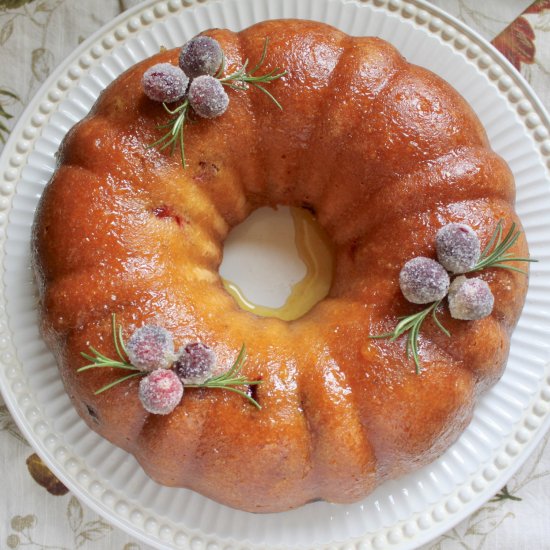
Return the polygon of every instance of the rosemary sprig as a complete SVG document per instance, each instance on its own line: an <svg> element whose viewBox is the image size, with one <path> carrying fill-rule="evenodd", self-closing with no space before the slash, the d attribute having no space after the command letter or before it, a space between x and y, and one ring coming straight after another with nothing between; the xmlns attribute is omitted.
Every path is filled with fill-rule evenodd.
<svg viewBox="0 0 550 550"><path fill-rule="evenodd" d="M389 338L393 342L402 335L408 332L406 345L407 357L412 355L415 365L416 374L420 373L421 369L418 351L418 338L421 327L427 316L431 314L436 326L445 334L450 337L450 333L441 323L437 317L437 309L442 300L433 303L423 310L414 314L402 317L400 321L392 332L376 335L371 335L370 338L377 339Z"/></svg>
<svg viewBox="0 0 550 550"><path fill-rule="evenodd" d="M469 272L479 271L487 268L494 267L506 269L518 272L527 275L526 272L513 266L507 265L507 262L537 262L537 260L523 257L516 257L507 251L516 243L522 231L516 231L516 224L512 223L511 227L503 239L503 223L500 219L493 234L487 245L481 254L478 262Z"/></svg>
<svg viewBox="0 0 550 550"><path fill-rule="evenodd" d="M94 368L116 368L134 372L107 384L94 392L95 396L125 381L135 377L144 376L149 373L137 368L129 362L128 355L122 334L122 326L116 324L116 315L112 313L112 335L115 349L119 360L109 358L97 350L93 346L89 346L91 354L81 351L81 356L91 362L77 370L77 374ZM244 376L239 374L246 360L246 347L244 343L235 361L229 370L222 374L211 378L201 384L184 384L184 388L216 388L231 391L240 395L248 400L257 408L261 409L260 405L254 398L235 386L248 386L261 384L261 380L251 381Z"/></svg>
<svg viewBox="0 0 550 550"><path fill-rule="evenodd" d="M116 320L116 315L112 313L112 334L115 347L118 356L120 360L110 359L103 354L96 350L93 346L88 346L93 355L83 352L81 352L81 356L91 362L77 370L78 373L94 368L102 368L109 367L118 368L126 370L139 371L139 369L132 365L128 360L126 349L122 335L122 328L120 324L117 329Z"/></svg>
<svg viewBox="0 0 550 550"><path fill-rule="evenodd" d="M239 374L246 360L246 347L244 343L232 367L226 372L220 375L211 378L202 384L186 384L185 387L204 388L215 388L224 389L236 393L249 400L255 406L261 410L261 406L251 395L233 386L252 385L256 385L261 384L261 380L252 381L248 380L243 376Z"/></svg>
<svg viewBox="0 0 550 550"><path fill-rule="evenodd" d="M116 315L112 313L112 334L114 344L119 360L106 357L92 346L88 346L92 355L81 351L81 356L90 361L90 363L78 369L77 373L83 372L95 368L118 368L124 370L134 371L134 373L118 379L102 387L94 392L94 395L98 395L120 383L135 377L144 375L145 373L141 371L129 362L124 341L122 335L122 326L116 324Z"/></svg>
<svg viewBox="0 0 550 550"><path fill-rule="evenodd" d="M283 109L281 105L276 99L262 84L266 84L274 81L286 75L287 71L276 68L264 75L256 76L255 73L260 69L264 62L267 54L269 40L267 37L264 42L262 53L258 62L253 69L247 72L249 62L248 58L241 68L221 79L225 65L225 58L223 58L220 76L220 82L235 90L246 90L250 84L268 96L275 104L279 109Z"/></svg>
<svg viewBox="0 0 550 550"><path fill-rule="evenodd" d="M278 108L282 110L282 106L277 100L262 84L268 84L286 75L286 71L276 68L264 75L255 74L262 66L266 58L269 40L266 38L259 61L253 69L247 72L249 60L245 61L242 67L229 75L222 77L225 70L225 54L222 58L222 63L215 77L224 85L235 90L246 90L250 85L260 90L272 100ZM174 152L177 145L179 147L182 163L184 170L187 166L185 155L184 136L185 126L190 120L190 115L193 111L187 98L177 108L171 109L163 102L163 107L173 117L165 124L156 127L160 130L168 129L161 138L149 145L149 149L157 146L160 152L169 147L171 156Z"/></svg>
<svg viewBox="0 0 550 550"><path fill-rule="evenodd" d="M178 143L180 152L183 168L187 166L185 157L184 134L185 124L189 121L190 107L188 99L185 99L183 103L173 110L163 103L163 107L172 117L167 124L156 126L159 129L169 128L167 132L159 139L147 147L158 147L160 152L170 146L170 154L172 156Z"/></svg>

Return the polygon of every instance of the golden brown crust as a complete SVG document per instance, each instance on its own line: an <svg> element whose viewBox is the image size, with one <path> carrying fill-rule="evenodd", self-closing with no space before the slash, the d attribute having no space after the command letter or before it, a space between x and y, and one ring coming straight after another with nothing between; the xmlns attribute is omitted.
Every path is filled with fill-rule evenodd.
<svg viewBox="0 0 550 550"><path fill-rule="evenodd" d="M191 126L186 135L187 170L182 170L179 158L146 146L158 138L157 126L167 115L141 93L141 76L146 68L160 61L176 62L177 51L163 52L131 68L105 90L88 117L72 129L62 145L58 168L41 199L33 230L33 260L40 291L43 331L58 360L63 380L79 413L95 431L135 455L149 475L163 484L189 487L226 504L249 511L280 511L320 498L339 503L360 499L382 481L427 464L447 448L467 425L478 394L499 378L507 356L510 332L517 321L527 287L524 276L500 269L483 272L497 299L492 316L470 324L442 316L453 335L449 340L427 320L419 344L424 371L416 376L402 341L370 340L367 335L388 331L409 308L398 288L398 274L404 262L416 255L434 256L434 233L447 222L466 222L486 241L499 220L519 223L513 209L514 181L505 163L490 150L481 124L459 94L431 72L408 64L392 46L376 38L353 38L323 24L299 21L269 21L236 34L225 30L208 31L222 44L230 68L257 61L266 37L271 38L265 70L283 66L289 73L269 88L285 107L282 113L259 91L230 91L230 109L221 117ZM335 275L329 296L301 319L290 323L254 316L239 309L222 287L218 273L225 235L254 209L267 203L311 206L337 247ZM126 336L147 321L172 330L177 347L188 339L199 339L213 347L222 365L229 365L244 341L250 352L244 375L264 381L257 391L262 411L232 393L189 389L174 413L165 417L146 414L139 401L135 379L95 397L93 391L119 375L101 368L76 375L83 362L80 353L92 345L112 355L110 313L116 313ZM522 256L528 251L522 238L513 249ZM162 207L169 216L154 215Z"/></svg>

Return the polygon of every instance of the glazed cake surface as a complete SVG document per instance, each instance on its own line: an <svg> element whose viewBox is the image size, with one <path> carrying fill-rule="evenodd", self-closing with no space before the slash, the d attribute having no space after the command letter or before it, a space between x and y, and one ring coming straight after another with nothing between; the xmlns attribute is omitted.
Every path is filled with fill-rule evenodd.
<svg viewBox="0 0 550 550"><path fill-rule="evenodd" d="M43 333L58 362L64 384L78 412L93 430L134 455L150 477L162 484L190 488L227 505L253 512L283 511L317 499L344 503L359 500L381 483L428 464L452 444L468 424L478 397L500 377L508 354L510 335L522 308L528 280L521 273L492 268L481 273L496 298L492 315L474 322L455 321L444 307L440 318L453 337L449 338L427 319L419 340L420 374L406 353L405 341L368 338L392 330L399 317L416 311L399 290L399 271L414 256L435 257L435 233L451 221L469 224L486 244L499 222L521 225L514 210L515 182L505 162L491 150L481 123L461 96L448 84L426 69L409 64L391 45L375 37L352 37L321 23L293 20L263 22L238 33L218 29L207 31L224 49L228 72L249 60L253 67L269 37L265 71L281 66L288 73L269 87L283 107L282 111L259 90L229 90L230 106L222 116L188 126L185 139L187 167L183 170L179 156L148 146L159 138L158 124L167 121L163 107L144 96L140 82L145 69L161 61L177 64L178 50L164 51L126 71L103 92L89 115L71 130L61 146L58 167L40 202L33 229L33 264L39 287ZM223 288L218 271L227 233L258 207L288 205L311 208L335 247L335 267L330 294L301 319L290 322L256 316L240 309ZM216 353L218 364L228 369L244 342L249 352L243 372L249 380L262 380L255 392L261 411L237 394L209 389L188 389L174 412L165 416L146 413L139 400L136 378L95 396L93 391L120 376L113 368L76 372L87 361L80 356L90 345L114 356L111 321L114 312L127 337L142 324L153 323L170 330L178 347L191 340L206 342ZM511 250L521 257L528 254L523 235Z"/></svg>

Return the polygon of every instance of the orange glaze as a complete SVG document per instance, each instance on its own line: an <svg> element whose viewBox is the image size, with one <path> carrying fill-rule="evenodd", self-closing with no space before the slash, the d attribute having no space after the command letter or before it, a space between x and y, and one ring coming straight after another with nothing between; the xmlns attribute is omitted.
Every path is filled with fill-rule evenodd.
<svg viewBox="0 0 550 550"><path fill-rule="evenodd" d="M271 40L264 70L283 67L288 73L268 88L284 107L281 112L262 92L229 90L230 107L222 117L193 124L186 132L187 169L183 170L178 156L147 147L159 137L157 125L167 120L162 107L143 96L140 83L145 68L162 61L176 63L178 50L165 51L131 68L105 90L87 118L72 129L61 147L58 167L40 202L33 230L33 263L39 286L43 333L57 359L63 380L77 410L91 428L134 455L151 477L162 484L188 487L225 504L249 511L266 512L286 510L319 498L334 502L350 502L364 497L381 482L428 464L454 442L468 423L478 395L498 379L506 362L510 333L520 313L526 289L526 277L506 270L484 271L497 303L491 317L475 322L455 321L445 311L441 319L453 336L449 339L426 321L419 342L423 371L416 376L413 362L406 357L404 341L372 340L367 336L392 330L399 316L418 310L404 300L398 288L398 272L406 260L418 255L433 256L436 230L450 221L469 223L485 243L498 222L515 223L513 178L505 162L491 151L483 127L463 98L445 82L427 70L408 64L392 46L378 38L352 37L321 23L291 20L263 22L239 33L209 30L225 50L228 71L258 60L266 36ZM224 238L258 206L279 204L312 208L335 249L334 277L328 296L302 317L290 322L258 316L242 310L224 289L218 273ZM148 415L139 402L136 379L96 396L93 391L121 375L104 368L75 374L85 361L79 354L91 345L112 356L111 313L116 313L126 338L143 323L157 323L172 331L177 346L197 338L215 349L220 368L229 367L244 342L250 353L242 374L263 383L257 388L261 411L236 394L216 390L187 390L180 405L168 416ZM528 253L523 237L512 250L522 257Z"/></svg>

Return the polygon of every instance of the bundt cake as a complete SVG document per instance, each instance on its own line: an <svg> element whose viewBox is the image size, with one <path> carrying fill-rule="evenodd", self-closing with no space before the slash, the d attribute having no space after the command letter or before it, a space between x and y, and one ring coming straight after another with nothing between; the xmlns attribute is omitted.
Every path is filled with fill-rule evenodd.
<svg viewBox="0 0 550 550"><path fill-rule="evenodd" d="M231 102L222 116L195 119L185 130L185 168L178 152L155 146L170 115L143 91L144 71L161 62L178 66L178 50L164 51L130 68L105 89L89 115L70 131L61 146L56 170L41 199L33 228L33 265L38 283L43 335L55 356L66 388L80 416L98 433L134 455L147 473L160 484L190 488L226 505L253 512L283 511L317 499L343 504L361 499L382 482L416 469L435 459L454 442L467 425L478 397L500 377L508 354L510 336L523 304L528 279L523 273L489 266L479 274L495 296L491 314L472 322L453 318L443 301L436 317L427 316L413 344L421 369L415 366L407 338L370 338L391 333L400 318L421 310L400 292L400 270L411 257L436 258L436 233L449 223L468 225L486 247L495 231L522 227L514 211L514 178L504 161L492 151L482 125L464 99L447 83L424 68L409 64L389 43L375 37L353 37L325 24L294 19L262 22L240 32L216 29L203 33L217 40L224 53L223 74L256 64L269 38L262 74L284 69L269 85L271 97L255 87L224 88ZM312 210L334 245L334 274L329 294L301 318L290 322L260 317L240 309L222 286L218 270L227 233L260 206L297 205ZM117 357L117 333L126 343L144 325L164 328L152 336L175 350L193 342L214 354L219 373L230 367L245 343L249 359L240 362L241 394L218 387L190 387L169 415L164 401L154 404L155 415L141 404L151 393L137 374L97 395L96 390L120 378L122 371L108 364L78 372L91 359ZM524 257L528 251L523 235L516 235L509 252ZM172 378L160 376L155 382L171 389Z"/></svg>

